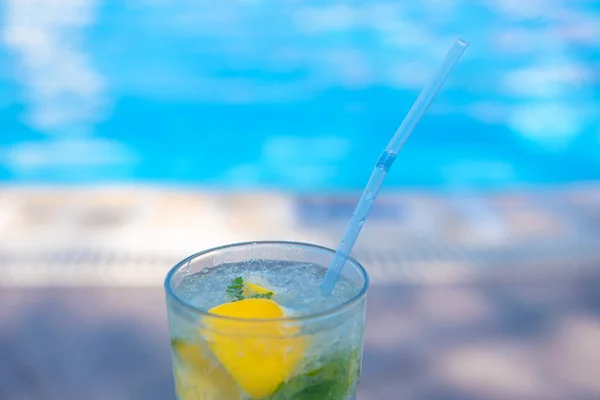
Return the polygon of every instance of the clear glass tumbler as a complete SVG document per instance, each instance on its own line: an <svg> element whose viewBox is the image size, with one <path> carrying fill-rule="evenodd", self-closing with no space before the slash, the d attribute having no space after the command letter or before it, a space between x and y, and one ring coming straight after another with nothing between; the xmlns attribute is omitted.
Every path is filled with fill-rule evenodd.
<svg viewBox="0 0 600 400"><path fill-rule="evenodd" d="M366 300L369 279L364 267L350 257L341 275L358 288L351 297L343 299L341 304L302 316L271 319L246 319L227 317L208 313L186 300L190 298L189 287L185 288L185 296L180 285L185 278L210 268L234 265L238 268L249 262L271 265L275 262L286 267L277 269L283 271L294 263L313 264L327 268L334 255L334 250L310 244L287 242L254 242L229 245L204 251L191 256L174 266L167 275L165 285L174 374L178 400L355 400L361 369Z"/></svg>

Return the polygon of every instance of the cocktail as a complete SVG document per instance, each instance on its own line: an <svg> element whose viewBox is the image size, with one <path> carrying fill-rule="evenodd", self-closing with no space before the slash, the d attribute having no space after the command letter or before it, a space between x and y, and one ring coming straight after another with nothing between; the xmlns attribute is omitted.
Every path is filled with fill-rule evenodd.
<svg viewBox="0 0 600 400"><path fill-rule="evenodd" d="M422 92L379 159L355 210L337 251L309 244L282 242L244 243L217 248L193 255L175 266L169 273L165 283L176 389L179 400L348 400L355 399L361 368L366 296L369 280L365 269L349 255L388 171L403 145L467 47L467 42L457 39L435 75Z"/></svg>
<svg viewBox="0 0 600 400"><path fill-rule="evenodd" d="M230 245L196 254L179 263L169 272L165 284L171 339L172 357L178 400L305 400L309 399L338 400L354 399L360 375L366 296L369 281L365 269L353 259L349 259L332 293L328 296L318 289L335 252L329 249L308 244L281 242L258 242Z"/></svg>

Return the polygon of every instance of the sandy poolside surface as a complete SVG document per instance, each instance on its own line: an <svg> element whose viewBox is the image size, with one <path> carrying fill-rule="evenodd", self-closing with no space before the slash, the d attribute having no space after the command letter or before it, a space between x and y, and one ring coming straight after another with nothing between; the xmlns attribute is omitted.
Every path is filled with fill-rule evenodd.
<svg viewBox="0 0 600 400"><path fill-rule="evenodd" d="M160 284L166 272L174 263L195 252L212 247L242 241L275 240L302 241L336 248L355 206L359 193L302 196L279 193L234 193L151 187L95 187L84 189L25 187L0 187L0 286L97 285L155 286ZM453 283L479 279L499 279L556 274L580 275L583 270L596 269L600 253L600 186L592 184L527 192L494 192L487 194L416 192L383 193L378 199L353 252L354 256L366 266L376 284L401 283Z"/></svg>

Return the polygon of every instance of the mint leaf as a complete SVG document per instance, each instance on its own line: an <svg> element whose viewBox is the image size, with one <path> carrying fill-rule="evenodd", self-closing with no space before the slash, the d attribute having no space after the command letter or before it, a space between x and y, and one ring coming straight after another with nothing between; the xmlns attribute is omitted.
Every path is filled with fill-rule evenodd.
<svg viewBox="0 0 600 400"><path fill-rule="evenodd" d="M274 394L260 400L341 400L345 399L352 386L358 378L358 371L356 367L359 355L357 350L353 350L345 354L333 357L324 365L314 370L294 376L287 381L281 384Z"/></svg>
<svg viewBox="0 0 600 400"><path fill-rule="evenodd" d="M269 293L258 294L254 294L249 297L250 298L260 298L271 299L274 294L273 292L267 292Z"/></svg>
<svg viewBox="0 0 600 400"><path fill-rule="evenodd" d="M232 283L227 287L226 292L229 296L233 298L233 301L237 301L245 299L244 298L243 291L244 281L243 283L243 278L241 276L232 280Z"/></svg>

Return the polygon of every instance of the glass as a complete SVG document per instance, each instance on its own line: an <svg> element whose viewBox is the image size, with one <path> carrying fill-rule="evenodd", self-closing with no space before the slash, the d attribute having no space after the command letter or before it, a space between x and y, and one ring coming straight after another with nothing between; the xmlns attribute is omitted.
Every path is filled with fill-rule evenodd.
<svg viewBox="0 0 600 400"><path fill-rule="evenodd" d="M355 399L361 369L366 300L369 278L364 268L354 258L349 258L341 276L359 289L339 304L314 313L273 319L242 319L211 314L195 306L178 289L185 278L210 268L259 262L272 265L273 261L285 266L296 264L315 264L324 268L331 263L335 250L303 243L281 242L255 242L229 245L201 252L191 256L174 266L166 277L165 284L173 367L178 400L346 400Z"/></svg>

